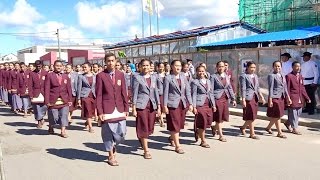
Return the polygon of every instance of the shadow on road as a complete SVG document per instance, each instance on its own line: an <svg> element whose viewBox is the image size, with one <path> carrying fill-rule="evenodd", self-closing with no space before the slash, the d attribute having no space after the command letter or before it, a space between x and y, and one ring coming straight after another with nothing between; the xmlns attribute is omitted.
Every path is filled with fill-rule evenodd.
<svg viewBox="0 0 320 180"><path fill-rule="evenodd" d="M138 147L136 146L131 146L129 142L127 142L131 140L126 140L122 145L121 143L118 147L117 145L117 153L121 154L125 154L140 155L136 153L135 153L138 149ZM83 143L86 147L99 151L106 152L105 149L104 144L102 143Z"/></svg>
<svg viewBox="0 0 320 180"><path fill-rule="evenodd" d="M48 131L43 129L18 129L16 132L16 133L24 135L48 135Z"/></svg>
<svg viewBox="0 0 320 180"><path fill-rule="evenodd" d="M63 158L73 160L82 160L96 162L102 162L106 160L106 156L99 155L98 153L81 150L71 148L63 149L59 149L49 148L51 149L46 149L47 153Z"/></svg>
<svg viewBox="0 0 320 180"><path fill-rule="evenodd" d="M3 124L6 124L4 125L12 126L27 127L34 127L38 126L34 123L24 122L7 122Z"/></svg>

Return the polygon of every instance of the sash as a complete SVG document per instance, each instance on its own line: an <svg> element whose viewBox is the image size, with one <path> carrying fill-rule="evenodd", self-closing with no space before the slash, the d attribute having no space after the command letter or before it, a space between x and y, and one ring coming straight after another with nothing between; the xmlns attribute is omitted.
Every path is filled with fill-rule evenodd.
<svg viewBox="0 0 320 180"><path fill-rule="evenodd" d="M108 122L109 121L122 120L126 119L126 117L125 113L122 112L121 114L117 109L116 107L113 112L110 114L106 114L102 115L104 116L104 121Z"/></svg>
<svg viewBox="0 0 320 180"><path fill-rule="evenodd" d="M40 93L38 97L33 98L31 101L33 103L44 103L44 96Z"/></svg>

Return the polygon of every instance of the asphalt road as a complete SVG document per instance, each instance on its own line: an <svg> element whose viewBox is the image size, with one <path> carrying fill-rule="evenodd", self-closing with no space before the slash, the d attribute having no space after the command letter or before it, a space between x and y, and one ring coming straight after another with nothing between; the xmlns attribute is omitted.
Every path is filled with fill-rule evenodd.
<svg viewBox="0 0 320 180"><path fill-rule="evenodd" d="M266 135L263 130L267 123L266 121L257 120L257 134L261 137L259 141L250 139L241 135L238 126L243 123L240 117L232 116L230 122L224 124L224 132L228 141L223 143L212 137L208 129L208 142L212 148L205 149L194 143L192 128L193 126L192 119L188 119L188 124L181 134L181 142L186 153L182 155L175 153L173 148L167 144L168 131L156 125L155 132L150 138L150 149L153 159L148 161L142 158L143 150L139 148L135 133L135 124L134 119L130 117L127 124L128 128L127 140L118 150L117 159L120 163L120 167L111 167L105 162L106 156L100 135L100 127L94 127L95 133L91 134L83 130L84 121L76 119L68 131L69 139L64 139L56 135L48 135L46 127L42 129L36 129L33 117L24 118L10 114L7 108L0 107L0 135L2 140L3 164L7 180L66 180L109 179L116 180L120 179L155 180L159 179L190 180L199 179L203 180L208 179L229 180L234 179L243 180L320 180L320 130L301 127L302 137L286 133L288 139L280 139L274 136ZM76 115L81 114L77 111Z"/></svg>

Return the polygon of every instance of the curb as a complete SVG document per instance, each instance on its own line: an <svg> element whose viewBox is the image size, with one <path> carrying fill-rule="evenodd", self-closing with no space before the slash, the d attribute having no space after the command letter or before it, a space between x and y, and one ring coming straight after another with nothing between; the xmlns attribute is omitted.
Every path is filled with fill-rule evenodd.
<svg viewBox="0 0 320 180"><path fill-rule="evenodd" d="M299 126L303 126L312 128L316 128L320 129L320 120L319 122L315 122L309 121L304 120L304 118L300 117L299 122ZM257 119L262 120L269 121L269 118L268 117L263 115L258 115L264 112L258 111ZM242 117L243 113L241 112L234 111L229 109L231 111L229 111L231 115L238 116ZM281 118L281 122L283 122L287 121L286 115L285 117Z"/></svg>
<svg viewBox="0 0 320 180"><path fill-rule="evenodd" d="M0 139L0 180L6 180L4 171L3 160L2 146L2 142Z"/></svg>

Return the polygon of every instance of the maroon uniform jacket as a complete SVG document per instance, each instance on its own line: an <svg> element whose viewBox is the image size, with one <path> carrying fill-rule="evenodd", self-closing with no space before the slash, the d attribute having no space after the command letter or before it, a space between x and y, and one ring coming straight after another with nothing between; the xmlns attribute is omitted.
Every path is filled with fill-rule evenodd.
<svg viewBox="0 0 320 180"><path fill-rule="evenodd" d="M3 77L2 79L3 75L3 71L5 70L1 69L0 70L0 87L4 86L3 85Z"/></svg>
<svg viewBox="0 0 320 180"><path fill-rule="evenodd" d="M237 95L237 91L236 87L237 89L236 85L235 78L231 70L229 70L225 73L229 76L231 85L235 95L236 93Z"/></svg>
<svg viewBox="0 0 320 180"><path fill-rule="evenodd" d="M65 74L61 73L61 82L59 82L58 77L58 73L53 72L49 72L51 73L48 73L46 78L44 87L45 91L44 96L44 103L47 104L55 104L58 98L61 98L65 105L66 105L70 102L72 102L72 95L71 84L70 79L67 74Z"/></svg>
<svg viewBox="0 0 320 180"><path fill-rule="evenodd" d="M29 94L30 98L38 97L41 92L44 97L44 82L48 73L48 72L42 70L39 72L34 71L29 73L29 83L30 87L29 90Z"/></svg>
<svg viewBox="0 0 320 180"><path fill-rule="evenodd" d="M105 71L98 74L97 73L96 80L96 95L97 109L98 115L109 114L111 114L115 109L116 108L121 113L130 111L129 110L128 99L124 74L121 71L115 70L114 81L111 79L110 75L106 69Z"/></svg>
<svg viewBox="0 0 320 180"><path fill-rule="evenodd" d="M8 88L10 90L17 90L14 92L11 93L17 93L18 85L18 76L19 72L15 70L11 70L9 75Z"/></svg>
<svg viewBox="0 0 320 180"><path fill-rule="evenodd" d="M286 74L286 79L287 83L288 93L292 101L292 104L289 106L293 108L298 108L303 107L303 104L304 100L310 100L310 99L307 94L305 88L303 84L303 76L302 78L301 74L297 75L294 73L292 72L287 75Z"/></svg>
<svg viewBox="0 0 320 180"><path fill-rule="evenodd" d="M20 96L25 96L29 94L26 94L27 87L29 92L30 88L30 74L29 76L30 71L21 71L18 75L18 94L22 95Z"/></svg>

